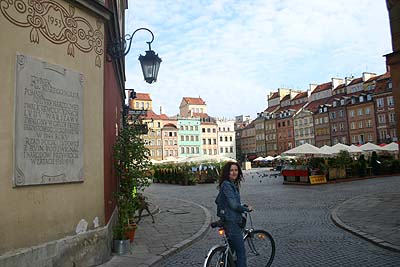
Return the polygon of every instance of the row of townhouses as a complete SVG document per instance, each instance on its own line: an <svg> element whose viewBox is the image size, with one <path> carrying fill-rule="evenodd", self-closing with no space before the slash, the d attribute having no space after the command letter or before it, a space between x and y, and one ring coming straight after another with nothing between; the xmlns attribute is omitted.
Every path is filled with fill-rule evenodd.
<svg viewBox="0 0 400 267"><path fill-rule="evenodd" d="M253 120L244 120L236 126L236 146L238 159L252 159L259 156L276 155L301 144L308 143L319 147L341 143L349 145L370 142L378 144L397 141L395 105L392 90L392 81L389 71L381 75L364 72L360 78L346 77L345 79L333 78L328 82L321 84L310 84L310 88L306 91L280 88L275 92L270 93L267 98L268 106L264 111L257 114L257 118Z"/></svg>
<svg viewBox="0 0 400 267"><path fill-rule="evenodd" d="M234 125L235 121L223 118L215 118L208 115L206 102L201 98L183 97L179 108L180 112L175 116L170 117L164 114L160 107L160 114L156 114L153 110L152 100L149 94L143 93L136 93L136 98L131 98L129 105L131 111L146 110L145 115L142 115L138 118L142 124L146 124L148 129L146 134L142 135L147 147L150 151L151 158L155 160L162 160L171 158L186 157L204 155L220 155L233 158L236 158L235 134Z"/></svg>

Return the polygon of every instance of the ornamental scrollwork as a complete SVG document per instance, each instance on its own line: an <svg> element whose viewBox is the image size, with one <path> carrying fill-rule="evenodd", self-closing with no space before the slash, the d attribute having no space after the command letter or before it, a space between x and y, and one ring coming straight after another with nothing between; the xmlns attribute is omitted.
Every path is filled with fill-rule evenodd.
<svg viewBox="0 0 400 267"><path fill-rule="evenodd" d="M95 64L97 67L101 67L101 57L104 53L103 42L103 34L101 30L102 24L99 20L94 28L84 17L75 16L75 7L70 4L68 10L55 0L0 0L0 10L6 19L18 27L31 28L30 35L30 42L39 44L39 33L45 37L46 39L54 44L62 44L67 43L67 55L74 57L76 48L85 53L93 51L96 53Z"/></svg>

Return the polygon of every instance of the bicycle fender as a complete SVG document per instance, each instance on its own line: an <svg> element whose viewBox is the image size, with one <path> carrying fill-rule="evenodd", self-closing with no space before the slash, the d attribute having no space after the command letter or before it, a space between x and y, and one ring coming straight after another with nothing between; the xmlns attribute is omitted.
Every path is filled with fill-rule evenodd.
<svg viewBox="0 0 400 267"><path fill-rule="evenodd" d="M207 254L206 258L205 258L206 260L204 262L203 267L207 267L206 264L207 260L210 256L213 250L214 250L220 247L225 248L225 246L223 245L214 245L209 251Z"/></svg>

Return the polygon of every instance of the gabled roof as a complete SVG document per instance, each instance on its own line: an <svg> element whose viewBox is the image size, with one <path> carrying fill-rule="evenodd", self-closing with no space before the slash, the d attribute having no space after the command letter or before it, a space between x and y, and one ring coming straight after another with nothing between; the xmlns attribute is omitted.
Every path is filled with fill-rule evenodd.
<svg viewBox="0 0 400 267"><path fill-rule="evenodd" d="M344 88L345 86L345 84L341 84L337 86L334 90L334 91L340 89Z"/></svg>
<svg viewBox="0 0 400 267"><path fill-rule="evenodd" d="M326 82L328 83L319 84L312 92L312 94L326 90L331 89L332 87L332 82Z"/></svg>
<svg viewBox="0 0 400 267"><path fill-rule="evenodd" d="M152 100L149 94L147 93L138 93L137 91L136 96L136 100L152 101Z"/></svg>
<svg viewBox="0 0 400 267"><path fill-rule="evenodd" d="M318 110L319 106L326 103L330 98L325 98L323 99L322 99L310 102L305 108L305 109L309 110L314 113Z"/></svg>
<svg viewBox="0 0 400 267"><path fill-rule="evenodd" d="M275 92L272 94L273 95L268 98L271 99L272 99L280 97L279 96L279 92Z"/></svg>
<svg viewBox="0 0 400 267"><path fill-rule="evenodd" d="M205 118L209 118L210 116L206 113L193 113L192 116L194 117Z"/></svg>
<svg viewBox="0 0 400 267"><path fill-rule="evenodd" d="M308 97L308 95L307 90L306 92L302 92L296 95L292 100L293 102L293 100L297 100L303 98Z"/></svg>
<svg viewBox="0 0 400 267"><path fill-rule="evenodd" d="M281 102L285 101L289 99L290 99L290 94L288 94L284 96L281 100Z"/></svg>
<svg viewBox="0 0 400 267"><path fill-rule="evenodd" d="M147 119L160 120L169 120L169 117L168 116L164 114L159 114L161 115L156 114L154 111L150 110L149 109L145 115L142 115L138 118L142 119L146 119L145 120Z"/></svg>
<svg viewBox="0 0 400 267"><path fill-rule="evenodd" d="M360 78L353 79L348 85L348 86L355 85L355 84L362 83L363 82L362 77L358 77Z"/></svg>
<svg viewBox="0 0 400 267"><path fill-rule="evenodd" d="M379 94L388 92L393 91L387 88L387 83L389 79L387 78L385 79L380 79L376 81L374 92L375 94Z"/></svg>
<svg viewBox="0 0 400 267"><path fill-rule="evenodd" d="M276 106L271 106L264 110L264 112L270 113L273 112L281 106L278 105L274 105Z"/></svg>
<svg viewBox="0 0 400 267"><path fill-rule="evenodd" d="M200 97L196 98L190 97L183 97L183 99L187 104L192 105L206 105L205 101L201 98Z"/></svg>

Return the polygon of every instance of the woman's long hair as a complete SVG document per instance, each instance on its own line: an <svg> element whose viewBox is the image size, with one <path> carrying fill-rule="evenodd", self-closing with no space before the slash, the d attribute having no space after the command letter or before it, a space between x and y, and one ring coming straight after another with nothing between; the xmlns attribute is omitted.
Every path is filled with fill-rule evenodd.
<svg viewBox="0 0 400 267"><path fill-rule="evenodd" d="M239 188L241 181L243 181L244 180L242 171L240 165L236 162L227 162L222 169L221 176L220 174L219 181L219 185L218 187L220 188L222 184L225 180L229 180L230 170L230 169L232 165L236 165L238 169L238 176L236 180L234 181L235 185Z"/></svg>

